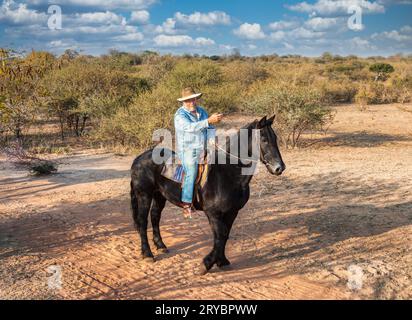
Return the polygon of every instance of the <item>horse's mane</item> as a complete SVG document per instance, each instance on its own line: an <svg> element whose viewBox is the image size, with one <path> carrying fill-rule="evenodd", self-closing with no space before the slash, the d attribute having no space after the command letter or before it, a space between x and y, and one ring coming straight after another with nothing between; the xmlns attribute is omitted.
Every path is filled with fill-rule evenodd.
<svg viewBox="0 0 412 320"><path fill-rule="evenodd" d="M254 120L254 121L242 127L238 130L239 133L240 129L248 129L248 130L252 129L256 127L256 122L257 124L258 120Z"/></svg>
<svg viewBox="0 0 412 320"><path fill-rule="evenodd" d="M239 136L240 134L240 130L245 129L250 130L256 128L256 124L258 121L259 120L254 120L254 121L250 123L245 125L242 127L238 129L232 133L226 136L226 145L227 147L230 146L231 137L235 136Z"/></svg>

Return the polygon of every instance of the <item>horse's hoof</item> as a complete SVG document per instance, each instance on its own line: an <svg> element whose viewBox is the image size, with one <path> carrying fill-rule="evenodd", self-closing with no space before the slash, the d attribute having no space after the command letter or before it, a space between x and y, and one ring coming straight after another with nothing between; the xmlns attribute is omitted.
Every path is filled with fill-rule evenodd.
<svg viewBox="0 0 412 320"><path fill-rule="evenodd" d="M153 257L147 256L142 256L142 259L144 262L153 263L155 262L155 258L152 256Z"/></svg>
<svg viewBox="0 0 412 320"><path fill-rule="evenodd" d="M204 264L202 263L197 269L195 272L195 275L202 276L206 275L208 272L208 270Z"/></svg>
<svg viewBox="0 0 412 320"><path fill-rule="evenodd" d="M158 248L158 250L157 248L158 252L163 253L169 253L169 252L168 248Z"/></svg>
<svg viewBox="0 0 412 320"><path fill-rule="evenodd" d="M224 260L217 262L217 266L220 268L223 268L229 266L231 264L229 260L225 258Z"/></svg>
<svg viewBox="0 0 412 320"><path fill-rule="evenodd" d="M233 270L233 267L229 264L224 265L218 266L220 270L224 271L228 271Z"/></svg>

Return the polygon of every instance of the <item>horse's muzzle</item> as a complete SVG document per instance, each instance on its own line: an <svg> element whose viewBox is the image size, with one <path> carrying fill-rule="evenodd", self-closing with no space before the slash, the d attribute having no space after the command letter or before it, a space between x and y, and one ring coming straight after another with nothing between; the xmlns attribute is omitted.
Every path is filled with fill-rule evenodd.
<svg viewBox="0 0 412 320"><path fill-rule="evenodd" d="M276 175L279 176L285 171L286 167L284 163L282 163L274 166L270 164L266 164L266 166L268 170L272 175Z"/></svg>

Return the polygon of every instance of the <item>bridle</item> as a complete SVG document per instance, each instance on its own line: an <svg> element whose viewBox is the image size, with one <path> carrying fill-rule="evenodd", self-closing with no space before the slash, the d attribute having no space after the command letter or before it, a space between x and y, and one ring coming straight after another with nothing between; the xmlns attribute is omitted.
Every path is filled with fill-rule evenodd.
<svg viewBox="0 0 412 320"><path fill-rule="evenodd" d="M222 148L218 145L216 145L216 148L222 151L226 154L239 160L242 162L244 161L246 162L259 163L260 160L266 167L269 164L264 155L262 151L262 149L260 145L260 141L259 140L258 142L256 138L256 143L259 147L260 157L258 160L250 159L243 159L233 154Z"/></svg>

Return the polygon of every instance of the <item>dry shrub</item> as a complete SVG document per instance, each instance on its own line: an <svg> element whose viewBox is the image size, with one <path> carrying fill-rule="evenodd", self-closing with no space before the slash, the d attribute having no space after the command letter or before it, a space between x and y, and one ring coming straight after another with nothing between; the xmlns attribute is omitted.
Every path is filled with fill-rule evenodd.
<svg viewBox="0 0 412 320"><path fill-rule="evenodd" d="M269 74L265 68L261 65L255 62L249 62L236 61L229 63L222 69L226 79L230 82L233 82L238 84L243 87L247 87L257 81L267 79L269 76Z"/></svg>
<svg viewBox="0 0 412 320"><path fill-rule="evenodd" d="M152 87L163 81L164 78L168 76L175 66L177 62L177 59L169 55L165 56L160 56L151 54L143 57L144 65L141 66L139 74L142 77L148 80L149 83Z"/></svg>
<svg viewBox="0 0 412 320"><path fill-rule="evenodd" d="M392 79L391 83L394 93L395 94L397 98L397 102L402 103L407 103L412 101L412 75L405 74L407 75L404 75L398 76Z"/></svg>
<svg viewBox="0 0 412 320"><path fill-rule="evenodd" d="M198 90L203 90L204 87L209 86L213 86L221 84L223 81L223 76L218 64L212 61L208 60L202 60L198 61L194 60L183 60L176 65L165 80L165 84L170 87L176 89L180 91L183 88L191 86Z"/></svg>
<svg viewBox="0 0 412 320"><path fill-rule="evenodd" d="M207 110L211 114L217 112L226 114L232 112L238 111L241 98L241 93L237 85L232 84L228 84L227 83L217 86L213 86L205 87L203 91L204 93L204 98L202 99Z"/></svg>
<svg viewBox="0 0 412 320"><path fill-rule="evenodd" d="M403 103L411 101L412 92L410 86L407 81L397 81L396 79L390 83L376 82L363 84L358 91L355 98L355 102L362 107L363 106L373 104L377 104L394 103L396 102Z"/></svg>
<svg viewBox="0 0 412 320"><path fill-rule="evenodd" d="M183 60L174 67L152 91L145 92L136 97L127 109L119 109L114 116L102 119L100 125L92 134L93 140L113 148L119 145L133 149L145 149L153 144L152 137L153 131L157 129L172 129L174 114L179 106L177 100L183 87L190 86L202 91L204 95L202 103L211 112L227 112L235 110L238 99L238 91L236 86L224 82L219 68L216 63L207 60L199 61Z"/></svg>
<svg viewBox="0 0 412 320"><path fill-rule="evenodd" d="M178 106L176 99L178 92L165 86L159 86L151 92L146 92L137 97L131 104L127 110L123 109L118 111L113 117L104 119L99 127L92 134L92 139L105 145L111 147L118 145L129 147L132 149L140 149L149 147L152 143L152 135L154 130L162 128L172 128L173 120L173 116Z"/></svg>
<svg viewBox="0 0 412 320"><path fill-rule="evenodd" d="M333 114L331 109L323 105L321 101L321 94L316 90L310 87L296 86L274 84L269 82L258 84L246 99L243 106L244 110L253 114L267 115L276 114L276 126L278 134L283 144L287 147L289 146L294 147L298 146L299 140L303 132L309 130L322 130L333 118Z"/></svg>
<svg viewBox="0 0 412 320"><path fill-rule="evenodd" d="M280 61L282 62L266 66L270 76L268 80L275 80L279 83L286 83L290 85L297 86L309 86L319 79L321 71L318 67L311 63L306 63L302 61Z"/></svg>
<svg viewBox="0 0 412 320"><path fill-rule="evenodd" d="M26 150L23 146L21 140L16 140L1 150L6 156L8 161L17 165L22 166L29 170L31 174L36 175L46 175L51 174L57 172L58 166L57 162L52 161L45 159L40 158L36 156L32 153Z"/></svg>
<svg viewBox="0 0 412 320"><path fill-rule="evenodd" d="M323 102L328 104L347 103L353 102L357 92L358 87L355 83L348 81L342 80L344 81L320 81L315 84L319 89L321 93Z"/></svg>
<svg viewBox="0 0 412 320"><path fill-rule="evenodd" d="M13 134L20 137L39 121L48 117L59 124L62 138L72 130L77 134L76 143L87 142L89 137L98 144L125 149L140 149L151 145L152 130L159 128L171 128L173 124L173 115L178 107L176 100L183 87L190 86L204 93L202 104L210 113L217 112L227 113L242 110L252 113L268 114L274 111L278 113L278 131L285 144L296 145L302 131L320 128L331 120L331 111L322 104L348 103L354 101L361 104L400 102L404 103L412 101L412 57L373 58L339 57L326 53L319 59L291 56L242 57L237 54L228 57L172 56L146 51L136 55L113 51L109 55L98 57L87 56L67 51L63 56L56 58L45 52L33 52L25 58L15 58L0 65L3 75L0 80L0 143L7 145ZM12 79L4 79L4 66L17 71L13 66L21 63L23 67L41 71L33 79L22 74L23 85L16 86ZM382 70L368 70L372 64L390 63L394 70L386 81L374 81L373 74ZM51 149L40 144L39 151ZM85 121L77 128L76 124L79 119ZM0 56L8 53L0 48ZM71 143L69 138L64 144ZM54 72L48 72L51 66ZM45 134L43 141L49 138Z"/></svg>

